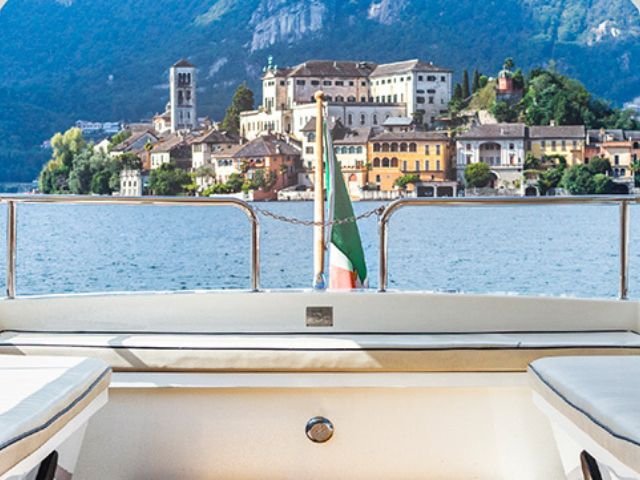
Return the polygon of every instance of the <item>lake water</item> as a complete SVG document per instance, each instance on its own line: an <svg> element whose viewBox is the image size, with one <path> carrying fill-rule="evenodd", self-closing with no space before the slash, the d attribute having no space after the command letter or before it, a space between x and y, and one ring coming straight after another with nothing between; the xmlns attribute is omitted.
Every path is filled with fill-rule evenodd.
<svg viewBox="0 0 640 480"><path fill-rule="evenodd" d="M616 297L618 288L618 208L614 206L523 206L518 207L426 208L408 208L400 211L392 218L390 232L390 289L561 295L585 297ZM229 208L33 205L20 205L18 211L18 295L76 292L249 288L249 225L242 211ZM309 288L312 279L311 228L281 223L262 216L262 288ZM640 298L640 210L632 206L630 297ZM378 262L378 241L376 221L374 217L360 222L372 287L377 286ZM312 203L271 203L259 205L281 214L306 219L312 218ZM354 204L357 214L373 208L377 204L363 202ZM0 228L5 229L6 214L4 208L0 212ZM5 249L0 247L0 264L5 265Z"/></svg>

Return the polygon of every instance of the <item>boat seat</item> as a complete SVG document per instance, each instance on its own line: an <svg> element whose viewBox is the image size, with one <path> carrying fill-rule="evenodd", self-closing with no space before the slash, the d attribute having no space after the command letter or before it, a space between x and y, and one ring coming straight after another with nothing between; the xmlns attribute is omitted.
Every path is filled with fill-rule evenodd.
<svg viewBox="0 0 640 480"><path fill-rule="evenodd" d="M172 371L209 372L503 372L525 372L529 363L541 357L576 355L640 355L640 334L630 331L535 333L403 333L399 334L331 333L294 333L250 334L214 333L207 334L95 332L74 333L54 332L2 331L0 335L0 354L37 355L74 355L100 358L112 366L115 371L158 372Z"/></svg>
<svg viewBox="0 0 640 480"><path fill-rule="evenodd" d="M602 456L612 455L620 463L635 472L634 478L640 474L640 357L600 357L583 357L547 358L533 362L529 368L530 378L534 392L547 402L554 413L558 413L576 427L593 442L592 447L595 451L589 451L596 459L606 461Z"/></svg>
<svg viewBox="0 0 640 480"><path fill-rule="evenodd" d="M98 395L107 389L110 379L110 367L101 360L63 357L26 357L11 355L0 355L0 477L28 457L32 455L83 411Z"/></svg>

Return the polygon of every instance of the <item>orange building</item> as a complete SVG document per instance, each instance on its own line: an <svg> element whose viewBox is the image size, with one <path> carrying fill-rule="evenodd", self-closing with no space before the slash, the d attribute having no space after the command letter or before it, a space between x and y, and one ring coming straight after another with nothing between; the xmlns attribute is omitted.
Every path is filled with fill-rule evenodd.
<svg viewBox="0 0 640 480"><path fill-rule="evenodd" d="M375 186L382 191L393 191L396 186L396 181L405 175L416 175L419 179L418 183L408 185L408 190L418 189L418 196L425 189L429 188L431 193L424 196L437 195L436 191L439 183L442 188L439 196L455 194L455 186L449 182L451 174L451 140L446 132L430 131L411 131L409 132L387 132L381 133L371 138L368 144L368 155L370 166L368 174L368 182L370 186Z"/></svg>

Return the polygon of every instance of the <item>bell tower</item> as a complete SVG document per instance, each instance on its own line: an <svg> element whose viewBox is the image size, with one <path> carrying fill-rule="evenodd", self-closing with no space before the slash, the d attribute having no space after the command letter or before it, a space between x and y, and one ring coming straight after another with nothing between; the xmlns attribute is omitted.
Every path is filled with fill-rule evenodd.
<svg viewBox="0 0 640 480"><path fill-rule="evenodd" d="M171 132L174 133L183 130L195 130L197 126L196 91L196 67L184 59L179 61L170 68L170 93L171 115Z"/></svg>

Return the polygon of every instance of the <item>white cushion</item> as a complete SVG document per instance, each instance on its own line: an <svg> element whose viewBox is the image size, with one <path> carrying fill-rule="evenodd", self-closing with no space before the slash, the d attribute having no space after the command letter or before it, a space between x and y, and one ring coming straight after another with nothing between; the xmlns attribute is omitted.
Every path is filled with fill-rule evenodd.
<svg viewBox="0 0 640 480"><path fill-rule="evenodd" d="M533 388L539 394L553 407L570 420L597 443L624 464L640 473L640 356L610 357L587 357L544 358L533 362L529 368Z"/></svg>
<svg viewBox="0 0 640 480"><path fill-rule="evenodd" d="M38 449L82 410L85 406L109 385L110 368L102 360L61 357L32 357L0 355L0 475L9 470Z"/></svg>
<svg viewBox="0 0 640 480"><path fill-rule="evenodd" d="M389 334L334 333L310 334L293 333L261 334L220 334L116 333L66 333L5 331L0 334L0 353L15 353L31 355L74 355L102 358L117 371L329 371L352 372L367 371L430 372L479 371L525 371L531 361L549 355L603 354L640 354L640 335L630 331L610 332L535 333L473 333L465 334L415 333Z"/></svg>

